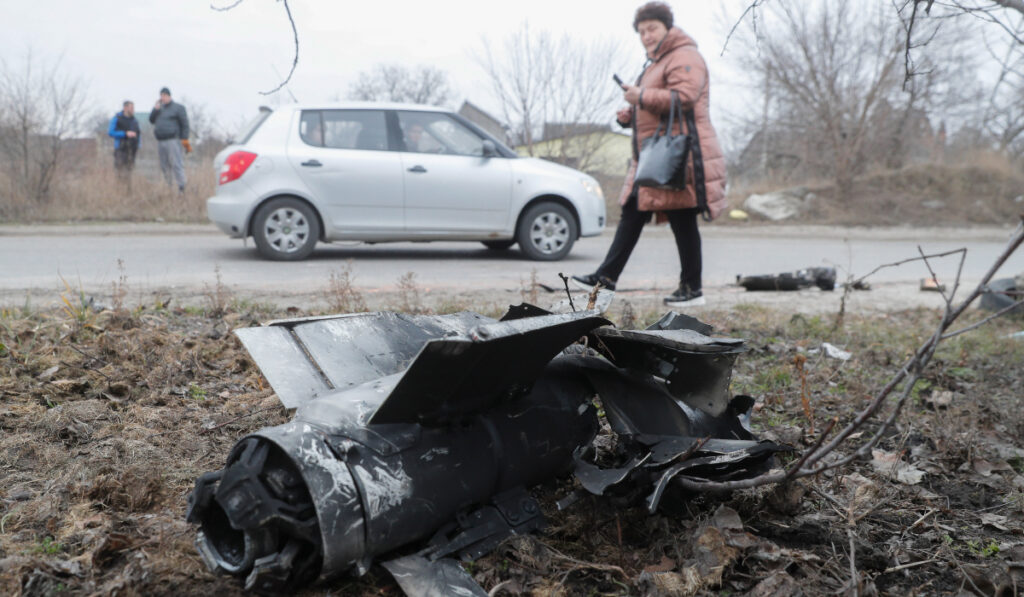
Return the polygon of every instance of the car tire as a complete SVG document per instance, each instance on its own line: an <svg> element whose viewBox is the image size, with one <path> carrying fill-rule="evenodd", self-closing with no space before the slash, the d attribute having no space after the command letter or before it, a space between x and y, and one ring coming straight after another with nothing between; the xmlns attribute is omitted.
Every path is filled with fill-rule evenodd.
<svg viewBox="0 0 1024 597"><path fill-rule="evenodd" d="M516 240L496 240L492 241L481 241L484 246L489 249L498 251L502 251L506 250L510 248L515 244Z"/></svg>
<svg viewBox="0 0 1024 597"><path fill-rule="evenodd" d="M311 254L320 235L320 224L315 212L309 204L297 198L283 197L268 201L257 210L254 216L252 230L254 241L261 256L267 259L282 261L292 261L305 259Z"/></svg>
<svg viewBox="0 0 1024 597"><path fill-rule="evenodd" d="M532 206L524 212L519 222L516 239L522 252L532 260L545 261L557 261L565 257L571 249L577 236L577 224L575 218L567 208L560 204L552 202L542 202Z"/></svg>

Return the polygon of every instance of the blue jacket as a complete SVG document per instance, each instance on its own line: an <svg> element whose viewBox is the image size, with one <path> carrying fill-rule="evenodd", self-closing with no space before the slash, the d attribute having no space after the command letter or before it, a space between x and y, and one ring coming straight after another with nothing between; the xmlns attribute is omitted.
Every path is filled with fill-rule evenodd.
<svg viewBox="0 0 1024 597"><path fill-rule="evenodd" d="M114 139L114 149L120 149L122 142L133 143L137 149L141 144L140 130L138 120L133 116L127 118L122 111L115 114L111 120L108 127L108 135ZM137 134L133 140L126 137L126 131L133 131Z"/></svg>

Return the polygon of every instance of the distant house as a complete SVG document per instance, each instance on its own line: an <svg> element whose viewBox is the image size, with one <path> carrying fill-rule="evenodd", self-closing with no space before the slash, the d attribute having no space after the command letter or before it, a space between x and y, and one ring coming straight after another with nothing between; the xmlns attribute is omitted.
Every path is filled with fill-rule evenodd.
<svg viewBox="0 0 1024 597"><path fill-rule="evenodd" d="M464 101L457 113L475 124L496 138L507 143L509 140L509 132L506 126L502 124L499 120L469 101Z"/></svg>
<svg viewBox="0 0 1024 597"><path fill-rule="evenodd" d="M616 131L605 125L591 124L545 123L543 138L533 143L533 156L543 158L593 174L599 174L607 176L620 176L624 174L632 155L631 136L627 131ZM520 144L515 150L522 156L530 155L529 146Z"/></svg>

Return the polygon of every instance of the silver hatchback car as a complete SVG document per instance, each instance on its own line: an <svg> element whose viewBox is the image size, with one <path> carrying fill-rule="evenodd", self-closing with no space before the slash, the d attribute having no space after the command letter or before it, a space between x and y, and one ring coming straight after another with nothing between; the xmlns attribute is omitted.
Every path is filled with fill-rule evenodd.
<svg viewBox="0 0 1024 597"><path fill-rule="evenodd" d="M401 241L479 241L490 249L505 250L518 243L521 253L535 260L559 260L568 254L577 238L601 234L605 224L605 204L600 186L594 178L576 170L540 159L522 157L458 114L434 107L402 104L344 103L319 105L293 105L262 111L247 127L239 139L215 157L218 180L216 195L207 200L208 217L224 232L235 238L253 237L260 254L267 259L296 260L308 257L318 241L358 240L371 243Z"/></svg>

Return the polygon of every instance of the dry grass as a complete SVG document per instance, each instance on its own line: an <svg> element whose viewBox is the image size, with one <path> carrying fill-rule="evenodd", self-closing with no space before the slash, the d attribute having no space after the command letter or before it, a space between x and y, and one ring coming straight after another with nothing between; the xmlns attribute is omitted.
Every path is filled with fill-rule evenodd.
<svg viewBox="0 0 1024 597"><path fill-rule="evenodd" d="M977 150L959 155L954 163L927 163L911 165L898 170L872 170L856 178L845 199L837 199L834 184L826 180L808 180L800 181L776 180L747 181L730 187L728 198L730 208L744 209L743 203L750 195L800 188L815 194L807 211L789 222L841 225L921 225L1006 224L1014 221L1024 207L1024 175L1019 164L998 153Z"/></svg>
<svg viewBox="0 0 1024 597"><path fill-rule="evenodd" d="M368 310L364 297L355 285L355 279L352 269L352 260L349 260L346 265L331 272L326 293L328 310L334 313L345 313L364 312Z"/></svg>
<svg viewBox="0 0 1024 597"><path fill-rule="evenodd" d="M508 543L470 568L487 590L503 583L512 592L535 595L638 594L696 578L705 591L746 592L765 579L784 575L809 594L838 593L850 572L845 547L851 512L859 575L882 594L955 594L968 577L1002 581L1024 528L1019 440L1024 424L1017 403L1024 390L1017 365L1024 360L1024 343L1004 337L1021 326L1019 320L1004 320L946 343L927 373L913 410L882 447L900 460L928 470L925 483L907 486L887 479L867 463L780 491L758 490L723 496L684 496L676 510L649 516L639 504L644 495L590 498L566 512L556 512L553 502L574 488L568 479L535 489L551 524L543 534ZM199 473L220 468L232 444L245 434L289 417L229 330L300 312L254 312L230 303L219 317L204 316L199 309L138 308L126 314L89 310L89 326L80 326L74 312L11 310L0 313L0 594L242 595L239 582L209 574L194 552L194 530L183 521L186 496ZM842 329L833 331L829 317L795 316L760 306L703 314L723 335L749 338L750 351L738 360L732 390L758 399L754 423L759 432L804 448L815 439L807 428L803 396L817 421L848 416L934 324L935 312L922 310L865 318L851 316ZM341 579L329 587L331 593L359 595L399 594L392 580L376 568L363 579ZM646 326L660 315L622 302L610 318ZM825 339L855 354L846 364L811 352ZM740 529L714 513L723 504L739 513ZM946 392L954 396L947 408L928 407L932 398ZM909 562L925 562L895 573L885 570ZM377 296L375 310L397 297Z"/></svg>
<svg viewBox="0 0 1024 597"><path fill-rule="evenodd" d="M91 163L78 165L73 169L59 173L49 200L37 202L18 195L0 176L0 189L6 189L3 193L3 204L0 208L0 221L17 222L157 221L178 222L207 222L205 202L215 191L215 182L210 161L189 157L186 162L187 187L183 194L165 183L159 172L148 172L138 168L133 176L130 189L117 178L105 154Z"/></svg>

